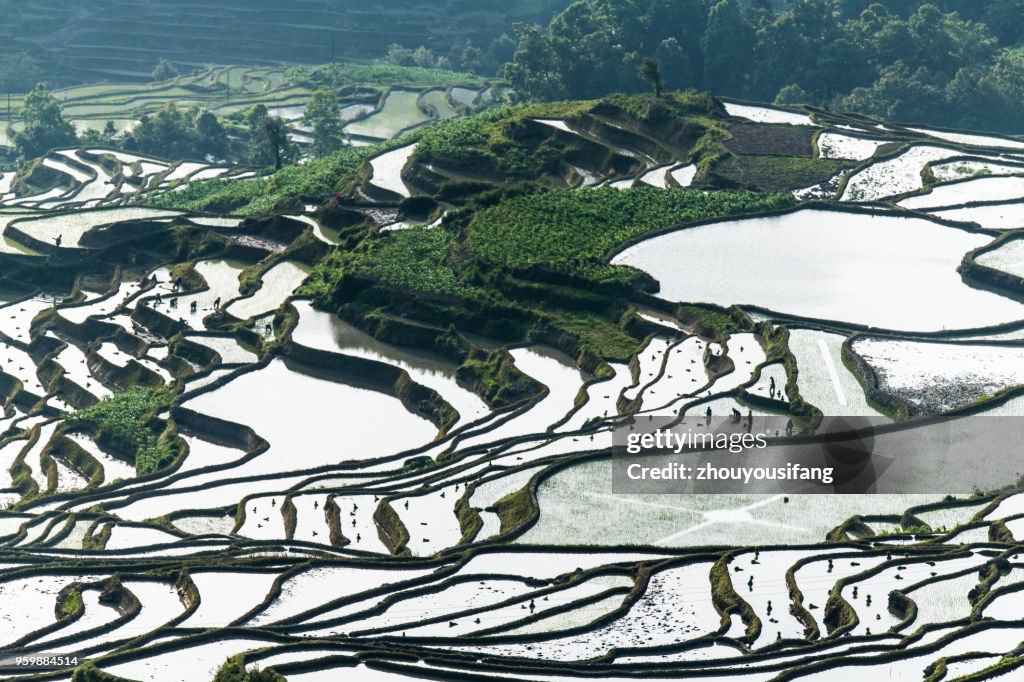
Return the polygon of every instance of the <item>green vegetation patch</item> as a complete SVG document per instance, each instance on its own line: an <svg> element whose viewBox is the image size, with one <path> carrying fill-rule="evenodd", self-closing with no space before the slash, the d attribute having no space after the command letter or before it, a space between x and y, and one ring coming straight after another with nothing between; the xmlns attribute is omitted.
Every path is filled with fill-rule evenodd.
<svg viewBox="0 0 1024 682"><path fill-rule="evenodd" d="M179 453L176 437L171 427L159 430L154 418L157 413L169 407L174 397L174 391L168 387L148 388L137 387L126 391L112 394L90 408L65 414L65 420L70 426L83 428L94 434L97 441L134 458L137 470L140 475L150 474L173 462Z"/></svg>
<svg viewBox="0 0 1024 682"><path fill-rule="evenodd" d="M684 304L677 307L677 317L700 333L712 335L717 335L730 330L738 326L736 322L728 313L698 304Z"/></svg>
<svg viewBox="0 0 1024 682"><path fill-rule="evenodd" d="M543 385L533 378L519 370L508 351L500 350L485 355L475 354L458 367L458 379L464 385L474 387L477 394L482 396L492 408L498 409L517 404L536 397L544 390Z"/></svg>
<svg viewBox="0 0 1024 682"><path fill-rule="evenodd" d="M717 139L727 137L720 103L706 93L686 92L669 94L663 97L612 95L605 99L497 106L470 117L443 121L418 132L419 143L414 158L466 176L501 181L512 179L536 181L547 176L560 186L565 160L611 171L613 162L618 163L617 172L623 172L618 138L627 146L635 144L664 156L670 152L680 158L703 156L706 152L723 153ZM568 122L583 130L596 129L597 141L540 124L533 120L559 120Z"/></svg>
<svg viewBox="0 0 1024 682"><path fill-rule="evenodd" d="M326 293L335 285L343 272L372 279L398 289L434 295L465 297L475 293L479 290L459 280L453 270L446 262L453 237L448 231L438 228L415 227L381 235L368 242L365 252L356 254L337 250L315 267L305 291L315 294Z"/></svg>
<svg viewBox="0 0 1024 682"><path fill-rule="evenodd" d="M579 340L580 348L588 350L604 358L622 361L628 361L631 356L640 350L643 341L626 332L621 326L599 315L582 312L555 309L546 312L544 316L553 323L556 329L569 333Z"/></svg>
<svg viewBox="0 0 1024 682"><path fill-rule="evenodd" d="M418 133L419 142L414 158L428 162L437 162L444 166L487 174L497 174L525 179L534 179L545 172L554 172L572 145L564 140L558 140L545 131L543 135L531 131L526 120L534 118L567 119L585 113L593 107L594 102L563 102L538 105L499 106L470 117L445 120L431 125Z"/></svg>
<svg viewBox="0 0 1024 682"><path fill-rule="evenodd" d="M849 162L842 160L787 156L752 155L739 157L731 156L722 159L713 165L710 175L715 185L728 186L764 192L778 192L804 188L824 182L835 176L839 171L850 166Z"/></svg>
<svg viewBox="0 0 1024 682"><path fill-rule="evenodd" d="M58 595L57 606L57 612L58 620L65 620L76 616L84 612L85 607L83 599L80 585L72 585L68 589L64 590Z"/></svg>
<svg viewBox="0 0 1024 682"><path fill-rule="evenodd" d="M500 518L500 532L504 534L520 528L530 521L536 511L536 507L528 486L516 491L497 501L493 508Z"/></svg>
<svg viewBox="0 0 1024 682"><path fill-rule="evenodd" d="M153 206L196 212L206 211L229 212L245 215L269 213L279 201L305 196L320 196L332 193L340 181L354 174L363 163L381 151L377 146L347 147L322 158L312 159L303 164L287 166L267 177L238 180L226 179L215 179L193 182L180 191L166 193L150 202Z"/></svg>
<svg viewBox="0 0 1024 682"><path fill-rule="evenodd" d="M239 655L231 658L222 665L214 678L214 682L285 682L286 678L272 669L262 670L257 666L251 670L247 670L243 657Z"/></svg>
<svg viewBox="0 0 1024 682"><path fill-rule="evenodd" d="M541 265L558 268L603 263L612 251L639 237L671 226L717 217L783 209L795 205L790 195L741 192L706 192L683 189L668 190L640 187L628 190L605 188L554 191L517 197L477 213L471 223L469 243L473 251L493 263L516 267Z"/></svg>
<svg viewBox="0 0 1024 682"><path fill-rule="evenodd" d="M309 67L295 67L288 72L288 77L294 81L335 88L358 84L375 84L380 85L403 84L455 84L482 85L485 80L475 75L443 69L385 64L331 63Z"/></svg>
<svg viewBox="0 0 1024 682"><path fill-rule="evenodd" d="M119 677L97 668L90 662L75 671L72 677L72 682L131 682L123 678Z"/></svg>
<svg viewBox="0 0 1024 682"><path fill-rule="evenodd" d="M637 121L652 124L662 124L694 115L713 117L724 115L724 107L708 92L689 89L684 91L664 93L661 97L641 93L630 95L619 93L609 95L603 98L596 110L602 113L613 112L621 113Z"/></svg>

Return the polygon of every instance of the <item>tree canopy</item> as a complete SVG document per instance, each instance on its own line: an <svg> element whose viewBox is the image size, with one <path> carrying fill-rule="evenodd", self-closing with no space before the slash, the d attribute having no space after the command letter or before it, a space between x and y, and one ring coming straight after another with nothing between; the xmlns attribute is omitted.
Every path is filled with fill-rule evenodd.
<svg viewBox="0 0 1024 682"><path fill-rule="evenodd" d="M287 122L282 118L271 115L264 104L254 105L247 113L245 119L249 135L248 160L255 165L272 166L278 170L295 156L296 150L289 137L290 129Z"/></svg>
<svg viewBox="0 0 1024 682"><path fill-rule="evenodd" d="M316 91L304 110L303 122L312 128L313 143L312 150L314 155L320 157L328 155L341 147L345 140L344 125L337 96L333 90L324 88Z"/></svg>
<svg viewBox="0 0 1024 682"><path fill-rule="evenodd" d="M29 54L22 52L2 52L0 56L0 92L7 93L28 91L41 79L42 73L39 63Z"/></svg>
<svg viewBox="0 0 1024 682"><path fill-rule="evenodd" d="M593 98L615 91L637 92L652 84L649 60L656 60L666 89L698 88L733 97L784 103L806 103L876 115L890 119L1002 130L1014 129L1024 111L1024 0L882 0L787 0L576 0L544 30L534 25L517 25L518 46L504 73L522 97L539 100Z"/></svg>
<svg viewBox="0 0 1024 682"><path fill-rule="evenodd" d="M43 84L39 84L26 95L21 115L25 128L14 136L14 144L23 158L31 158L42 155L51 149L74 144L78 140L74 126L64 118L60 104Z"/></svg>
<svg viewBox="0 0 1024 682"><path fill-rule="evenodd" d="M180 109L172 101L150 116L144 117L138 126L125 141L125 147L146 153L176 159L191 158L200 159L211 157L218 159L226 155L228 143L226 133L220 121L212 113L194 108Z"/></svg>

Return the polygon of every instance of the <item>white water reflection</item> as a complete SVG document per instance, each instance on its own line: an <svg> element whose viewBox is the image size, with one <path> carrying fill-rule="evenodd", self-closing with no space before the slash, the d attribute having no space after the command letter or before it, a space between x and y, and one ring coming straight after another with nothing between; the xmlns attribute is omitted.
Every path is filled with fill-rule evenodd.
<svg viewBox="0 0 1024 682"><path fill-rule="evenodd" d="M971 288L962 281L956 270L965 253L990 241L989 237L948 228L916 218L809 210L784 215L723 222L677 231L644 241L619 254L612 262L643 269L661 282L660 298L676 301L758 305L778 312L907 331L932 331L975 328L1008 322L1024 317L1024 305L988 291Z"/></svg>

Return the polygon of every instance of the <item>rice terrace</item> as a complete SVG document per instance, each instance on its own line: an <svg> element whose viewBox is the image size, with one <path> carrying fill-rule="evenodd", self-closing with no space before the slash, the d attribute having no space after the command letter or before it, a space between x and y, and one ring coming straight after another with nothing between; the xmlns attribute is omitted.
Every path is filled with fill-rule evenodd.
<svg viewBox="0 0 1024 682"><path fill-rule="evenodd" d="M1007 681L1024 680L1024 470L1017 424L1024 415L1024 125L1024 2L625 0L352 3L255 1L111 3L59 0L44 8L0 0L0 399L0 679L90 682L289 682L443 680ZM831 449L827 424L871 424L879 479L866 487L764 491L731 481L712 491L619 488L620 439L663 422L703 434L720 428L763 434L777 457L791 446Z"/></svg>

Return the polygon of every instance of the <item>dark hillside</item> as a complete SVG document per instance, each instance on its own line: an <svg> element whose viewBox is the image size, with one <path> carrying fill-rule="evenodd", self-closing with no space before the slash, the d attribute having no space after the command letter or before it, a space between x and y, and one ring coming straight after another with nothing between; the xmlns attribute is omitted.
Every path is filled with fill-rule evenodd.
<svg viewBox="0 0 1024 682"><path fill-rule="evenodd" d="M403 0L387 3L371 3L355 0L216 0L209 2L98 0L54 0L44 3L0 1L3 20L0 30L0 51L24 51L41 60L45 77L57 84L95 80L147 79L159 59L166 58L183 71L209 63L277 64L284 63L319 63L335 60L368 60L384 56L390 43L412 48L424 45L445 56L453 46L463 47L469 42L485 50L517 21L546 21L561 3L551 0L482 1L446 0L435 2Z"/></svg>

